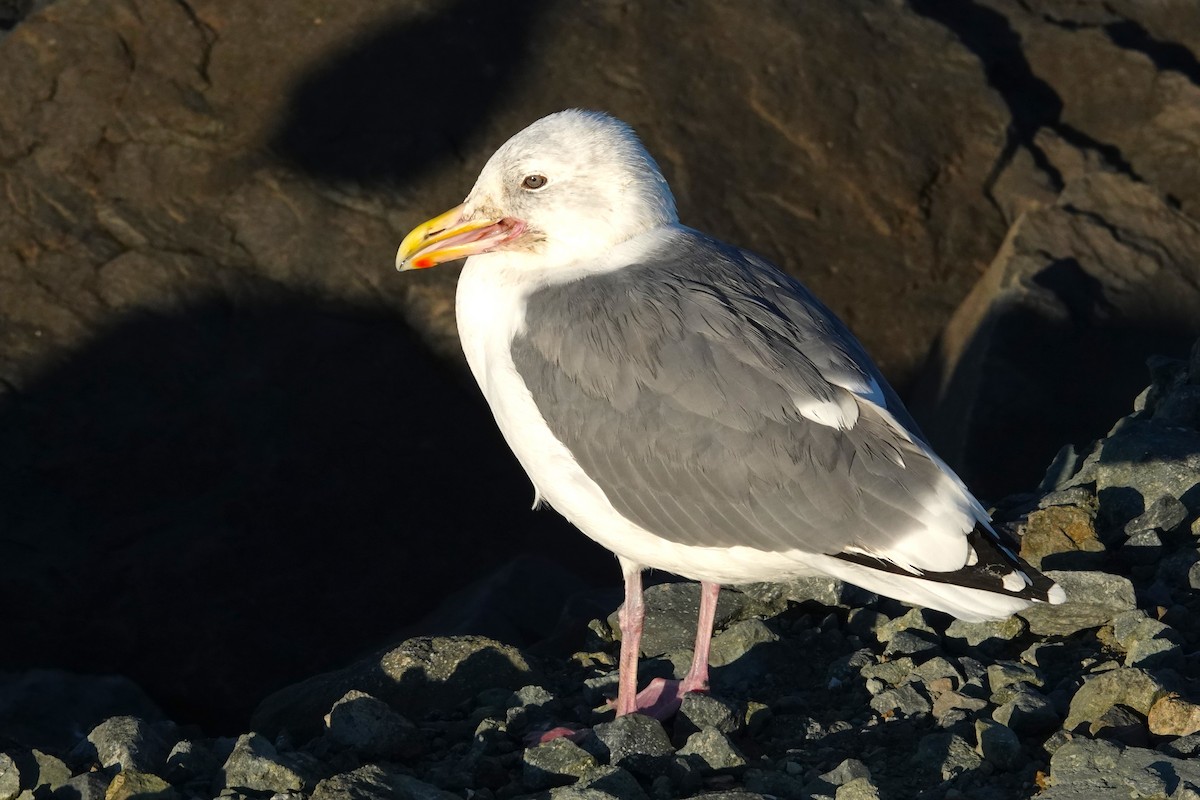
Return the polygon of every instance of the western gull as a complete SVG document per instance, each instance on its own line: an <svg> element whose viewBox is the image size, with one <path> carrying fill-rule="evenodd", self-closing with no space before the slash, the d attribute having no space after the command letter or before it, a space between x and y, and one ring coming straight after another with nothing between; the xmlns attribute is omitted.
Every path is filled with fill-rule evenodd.
<svg viewBox="0 0 1200 800"><path fill-rule="evenodd" d="M719 586L826 574L894 598L974 621L1005 617L1038 601L1063 602L1063 590L1023 562L991 526L988 513L933 450L864 349L841 321L800 283L753 254L681 225L664 175L630 127L603 113L569 109L543 118L514 136L489 159L464 203L412 230L398 247L397 269L420 269L467 257L456 291L457 324L466 358L504 436L534 485L536 496L617 556L624 576L617 713L669 713L686 691L707 691L709 646ZM644 613L640 572L652 567L700 581L701 599L693 662L682 682L655 682L639 695L636 671Z"/></svg>

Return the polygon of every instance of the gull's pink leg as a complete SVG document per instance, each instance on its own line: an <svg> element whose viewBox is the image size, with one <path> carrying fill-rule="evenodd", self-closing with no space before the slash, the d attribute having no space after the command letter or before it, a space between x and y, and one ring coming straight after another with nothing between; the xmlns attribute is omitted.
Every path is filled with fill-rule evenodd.
<svg viewBox="0 0 1200 800"><path fill-rule="evenodd" d="M624 603L618 615L618 619L622 635L619 662L619 678L616 714L620 716L638 711L637 692L637 671L641 637L644 623L645 613L642 591L641 570L639 566L622 562L624 568L625 596Z"/></svg>
<svg viewBox="0 0 1200 800"><path fill-rule="evenodd" d="M679 691L680 696L690 692L705 692L709 690L708 676L710 647L712 638L716 607L721 585L702 581L699 610L693 660L688 673L682 682Z"/></svg>
<svg viewBox="0 0 1200 800"><path fill-rule="evenodd" d="M667 680L659 678L652 680L648 686L638 694L634 705L636 711L661 720L669 719L678 709L684 695L689 692L708 692L708 662L717 600L720 588L719 584L701 582L700 603L693 660L688 673L682 681ZM624 663L624 650L622 650L622 663Z"/></svg>

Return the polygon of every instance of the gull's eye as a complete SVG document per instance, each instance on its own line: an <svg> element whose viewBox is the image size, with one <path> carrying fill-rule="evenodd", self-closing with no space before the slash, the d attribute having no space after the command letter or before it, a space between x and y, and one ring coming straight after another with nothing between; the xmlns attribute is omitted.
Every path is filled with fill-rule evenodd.
<svg viewBox="0 0 1200 800"><path fill-rule="evenodd" d="M548 180L544 175L536 174L530 174L523 178L521 185L524 189L531 190L538 190L543 188L547 185Z"/></svg>

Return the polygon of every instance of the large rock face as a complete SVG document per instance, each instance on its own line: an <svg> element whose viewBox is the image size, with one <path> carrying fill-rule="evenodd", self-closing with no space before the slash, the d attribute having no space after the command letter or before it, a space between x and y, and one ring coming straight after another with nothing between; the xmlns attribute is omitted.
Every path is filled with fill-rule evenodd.
<svg viewBox="0 0 1200 800"><path fill-rule="evenodd" d="M943 383L937 387L937 413L925 425L943 457L962 466L963 478L979 490L1003 491L1030 485L1029 463L1046 464L1064 442L1084 442L1104 431L1112 418L1142 390L1145 356L1157 352L1177 353L1200 332L1200 223L1175 209L1152 188L1115 173L1095 172L1074 177L1053 205L1030 209L1019 218L990 268L952 318L939 344Z"/></svg>
<svg viewBox="0 0 1200 800"><path fill-rule="evenodd" d="M902 9L869 3L772 5L753 14L715 2L692 6L529 3L510 10L479 2L395 2L351 9L331 4L111 4L64 1L28 20L9 37L2 57L8 82L0 112L6 195L3 376L16 385L120 313L139 308L172 309L202 296L241 296L286 288L394 309L452 353L452 272L401 279L388 269L398 234L465 195L485 158L504 138L545 113L567 106L601 107L630 121L641 133L673 182L684 221L760 251L802 277L853 324L889 373L904 382L1003 234L1001 218L978 194L1002 143L1007 116L970 53L942 26Z"/></svg>
<svg viewBox="0 0 1200 800"><path fill-rule="evenodd" d="M976 490L993 499L1033 485L1043 464L1064 441L1082 445L1104 434L1108 422L1140 389L1142 362L1154 353L1182 356L1200 328L1200 260L1197 249L1200 155L1200 16L1189 0L1087 4L1042 0L1035 2L934 3L916 0L914 8L953 29L978 58L1012 115L1004 152L984 190L1014 226L991 266L944 331L910 397L910 406L937 448Z"/></svg>

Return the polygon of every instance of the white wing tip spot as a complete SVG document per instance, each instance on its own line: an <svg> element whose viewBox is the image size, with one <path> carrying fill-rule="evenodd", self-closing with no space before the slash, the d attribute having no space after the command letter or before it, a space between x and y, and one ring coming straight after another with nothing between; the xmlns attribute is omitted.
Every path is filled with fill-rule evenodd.
<svg viewBox="0 0 1200 800"><path fill-rule="evenodd" d="M1005 575L1002 582L1004 589L1011 592L1017 592L1021 591L1031 584L1030 580L1022 572L1014 571Z"/></svg>
<svg viewBox="0 0 1200 800"><path fill-rule="evenodd" d="M1066 602L1067 598L1065 592L1060 585L1056 584L1047 592L1047 598L1050 604L1054 605L1058 605Z"/></svg>

